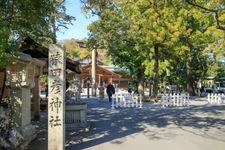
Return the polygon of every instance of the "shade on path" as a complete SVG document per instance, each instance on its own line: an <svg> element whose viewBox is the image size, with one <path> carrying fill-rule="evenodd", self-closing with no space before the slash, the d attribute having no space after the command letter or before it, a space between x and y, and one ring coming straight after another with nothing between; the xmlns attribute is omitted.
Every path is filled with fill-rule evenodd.
<svg viewBox="0 0 225 150"><path fill-rule="evenodd" d="M88 121L91 125L91 129L88 131L80 130L80 132L71 130L66 132L66 150L79 150L83 149L98 150L135 150L139 149L146 150L150 149L155 150L225 150L225 105L211 106L207 104L206 100L195 99L191 101L191 106L187 108L178 107L174 107L162 109L159 104L144 103L142 109L138 108L119 108L112 110L108 101L100 102L95 98L90 99L85 99L88 105ZM35 141L30 149L35 150ZM40 137L42 139L42 143L47 142Z"/></svg>

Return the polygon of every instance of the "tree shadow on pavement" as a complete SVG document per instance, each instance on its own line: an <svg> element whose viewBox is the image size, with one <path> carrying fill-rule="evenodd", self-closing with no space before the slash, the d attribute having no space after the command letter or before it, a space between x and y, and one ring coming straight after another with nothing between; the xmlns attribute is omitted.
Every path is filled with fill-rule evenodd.
<svg viewBox="0 0 225 150"><path fill-rule="evenodd" d="M218 140L225 142L225 120L223 116L225 115L225 105L217 106L200 105L198 106L191 106L187 108L179 107L173 107L162 109L159 104L154 104L144 103L144 107L142 109L138 108L121 108L111 109L110 103L105 101L100 103L96 100L87 101L88 107L88 121L91 122L91 130L87 132L83 131L77 132L67 132L66 143L66 149L83 149L92 147L96 145L101 144L108 142L112 144L121 144L126 142L127 136L132 137L139 133L143 134L147 137L152 140L165 139L170 139L173 137L177 136L175 132L171 132L171 130L166 130L169 129L178 128L186 132L189 132L193 134L196 134L205 138L210 138ZM221 132L221 136L217 137L219 132ZM215 129L217 133L215 135Z"/></svg>

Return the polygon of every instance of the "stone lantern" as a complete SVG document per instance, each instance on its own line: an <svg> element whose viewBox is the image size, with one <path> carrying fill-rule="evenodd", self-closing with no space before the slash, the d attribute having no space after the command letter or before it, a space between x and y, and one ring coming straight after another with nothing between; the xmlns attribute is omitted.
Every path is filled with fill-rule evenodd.
<svg viewBox="0 0 225 150"><path fill-rule="evenodd" d="M9 87L10 91L10 99L12 106L12 118L13 122L16 127L23 127L30 124L31 120L31 90L35 85L34 79L35 73L35 67L38 65L43 65L43 62L39 60L33 58L29 55L21 53L18 59L17 59L7 66L7 86Z"/></svg>

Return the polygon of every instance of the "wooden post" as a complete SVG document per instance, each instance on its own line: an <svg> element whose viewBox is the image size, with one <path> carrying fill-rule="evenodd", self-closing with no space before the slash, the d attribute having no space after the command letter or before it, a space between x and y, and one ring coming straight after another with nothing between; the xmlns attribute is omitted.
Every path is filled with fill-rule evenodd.
<svg viewBox="0 0 225 150"><path fill-rule="evenodd" d="M49 50L49 58L48 79L48 150L64 150L65 148L65 128L64 119L65 111L64 113L65 107L65 56L65 50L60 47L56 45L50 45Z"/></svg>
<svg viewBox="0 0 225 150"><path fill-rule="evenodd" d="M96 96L96 60L97 50L95 47L92 51L92 67L91 71L92 75L91 73L92 81L92 96Z"/></svg>
<svg viewBox="0 0 225 150"><path fill-rule="evenodd" d="M89 96L90 94L89 90L90 86L90 83L87 83L87 98L91 97Z"/></svg>

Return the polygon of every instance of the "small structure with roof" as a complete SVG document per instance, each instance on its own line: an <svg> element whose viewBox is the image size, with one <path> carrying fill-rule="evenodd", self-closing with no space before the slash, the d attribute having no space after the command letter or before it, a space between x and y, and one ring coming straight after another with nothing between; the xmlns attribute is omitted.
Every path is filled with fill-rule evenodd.
<svg viewBox="0 0 225 150"><path fill-rule="evenodd" d="M117 67L104 63L102 60L98 59L96 61L96 83L97 85L101 85L103 83L107 83L110 81L112 81L112 83L118 85L118 87L126 89L130 80L130 78L122 74L123 70L119 69ZM86 58L80 60L76 60L79 61L81 63L83 71L82 72L80 75L81 85L82 83L83 87L87 87L87 80L85 79L91 79L91 72L92 66L91 64L92 62L90 58L86 57Z"/></svg>

